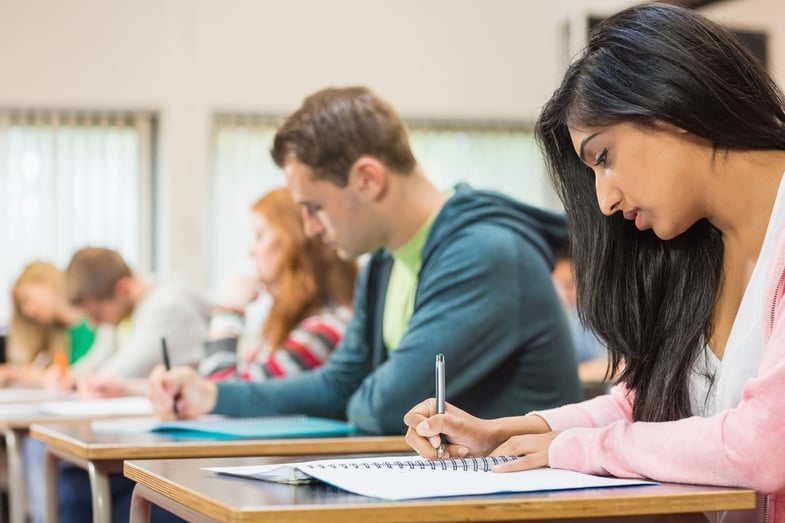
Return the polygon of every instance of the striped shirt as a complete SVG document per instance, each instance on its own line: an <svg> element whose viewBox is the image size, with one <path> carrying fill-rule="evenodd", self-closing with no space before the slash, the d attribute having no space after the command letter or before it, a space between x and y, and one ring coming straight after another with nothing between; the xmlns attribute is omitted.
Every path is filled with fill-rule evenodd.
<svg viewBox="0 0 785 523"><path fill-rule="evenodd" d="M351 310L345 307L325 308L317 314L308 317L298 324L289 334L280 347L270 352L263 349L265 345L260 345L253 351L249 351L243 358L238 358L237 352L228 350L215 352L202 361L199 367L200 373L213 381L236 380L257 382L289 376L313 369L325 363L343 336L347 324L351 316Z"/></svg>

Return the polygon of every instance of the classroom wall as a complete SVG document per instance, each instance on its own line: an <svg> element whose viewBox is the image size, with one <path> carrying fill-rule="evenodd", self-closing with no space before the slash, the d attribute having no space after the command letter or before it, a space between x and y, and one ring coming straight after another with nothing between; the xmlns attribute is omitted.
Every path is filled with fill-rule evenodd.
<svg viewBox="0 0 785 523"><path fill-rule="evenodd" d="M558 81L568 56L579 48L582 36L576 29L588 13L606 15L634 2L627 0L561 0L553 2L510 0L331 0L327 2L312 0L79 0L0 0L0 106L113 108L154 110L160 114L158 173L159 209L156 252L156 269L181 273L196 283L206 284L209 121L216 111L249 111L283 113L293 110L306 94L327 85L368 84L410 117L491 118L532 121ZM732 18L751 10L760 16L744 18L754 26L776 29L772 9L782 9L781 0L736 0L719 5L716 14ZM778 49L770 50L775 70L782 76L785 46L777 36ZM566 26L573 27L571 39L566 36Z"/></svg>
<svg viewBox="0 0 785 523"><path fill-rule="evenodd" d="M738 0L732 1L724 0L701 10L702 13L716 21L727 25L732 28L768 32L769 68L780 86L785 86L785 23L785 3L781 0Z"/></svg>

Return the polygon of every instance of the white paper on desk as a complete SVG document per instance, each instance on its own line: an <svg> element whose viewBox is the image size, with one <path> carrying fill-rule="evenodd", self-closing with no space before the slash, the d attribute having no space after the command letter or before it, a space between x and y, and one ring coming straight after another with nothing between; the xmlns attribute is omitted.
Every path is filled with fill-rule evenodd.
<svg viewBox="0 0 785 523"><path fill-rule="evenodd" d="M67 417L92 417L146 415L152 415L153 411L150 401L145 397L120 397L118 398L86 399L80 399L44 402L39 404L39 411L44 415L53 415Z"/></svg>
<svg viewBox="0 0 785 523"><path fill-rule="evenodd" d="M0 389L0 404L7 403L32 403L44 401L61 400L67 398L73 394L57 391L52 391L40 388L19 388L12 387Z"/></svg>
<svg viewBox="0 0 785 523"><path fill-rule="evenodd" d="M356 494L390 500L519 492L528 492L627 486L655 484L655 482L588 475L566 470L544 468L518 472L500 473L467 470L437 470L405 467L399 468L376 467L377 464L396 463L408 460L419 462L419 457L388 456L354 459L338 459L286 464L243 467L219 467L206 469L219 473L272 481L284 482L301 481L308 476ZM369 467L354 467L366 463L374 465Z"/></svg>
<svg viewBox="0 0 785 523"><path fill-rule="evenodd" d="M27 418L38 415L40 412L37 404L33 403L9 403L7 404L0 404L0 419L21 418Z"/></svg>

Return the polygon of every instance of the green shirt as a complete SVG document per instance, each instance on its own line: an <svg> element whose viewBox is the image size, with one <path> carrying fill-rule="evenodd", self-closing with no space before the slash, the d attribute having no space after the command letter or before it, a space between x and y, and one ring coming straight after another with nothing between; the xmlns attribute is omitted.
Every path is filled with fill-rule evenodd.
<svg viewBox="0 0 785 523"><path fill-rule="evenodd" d="M95 337L95 329L87 323L83 317L79 323L69 329L70 349L69 363L73 364L88 352L93 344Z"/></svg>
<svg viewBox="0 0 785 523"><path fill-rule="evenodd" d="M409 320L413 312L415 295L418 284L423 249L435 219L438 214L437 210L408 242L398 249L392 251L393 263L387 288L385 300L383 324L383 335L385 344L389 350L393 350L397 347L407 330Z"/></svg>

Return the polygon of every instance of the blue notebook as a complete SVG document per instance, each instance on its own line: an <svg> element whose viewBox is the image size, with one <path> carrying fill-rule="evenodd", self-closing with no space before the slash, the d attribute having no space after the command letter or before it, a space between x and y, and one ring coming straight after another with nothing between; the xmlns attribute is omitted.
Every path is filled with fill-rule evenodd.
<svg viewBox="0 0 785 523"><path fill-rule="evenodd" d="M356 426L343 421L302 415L285 415L281 416L234 418L211 416L203 419L163 421L159 420L109 420L100 422L93 422L93 430L105 432L156 432L170 434L177 437L218 438L281 438L338 436L351 434L357 432Z"/></svg>

